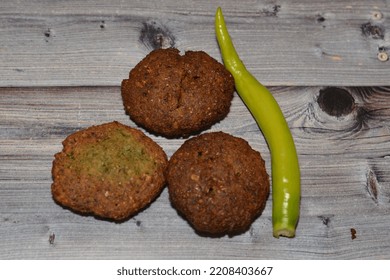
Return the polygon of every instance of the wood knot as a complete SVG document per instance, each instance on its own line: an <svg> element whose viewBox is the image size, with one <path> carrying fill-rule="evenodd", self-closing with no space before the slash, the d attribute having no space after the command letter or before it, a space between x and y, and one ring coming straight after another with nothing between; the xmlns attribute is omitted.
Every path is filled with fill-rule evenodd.
<svg viewBox="0 0 390 280"><path fill-rule="evenodd" d="M140 32L139 40L148 48L154 50L154 49L174 47L175 43L175 38L169 28L162 24L158 22L151 20L153 21L147 21L143 23L143 27Z"/></svg>
<svg viewBox="0 0 390 280"><path fill-rule="evenodd" d="M373 24L370 22L369 22L362 24L361 27L362 34L367 37L371 37L373 39L384 39L385 34L385 30L383 26L377 24Z"/></svg>
<svg viewBox="0 0 390 280"><path fill-rule="evenodd" d="M332 215L322 215L318 216L318 217L326 227L329 227L331 222L331 219L335 216L331 214Z"/></svg>
<svg viewBox="0 0 390 280"><path fill-rule="evenodd" d="M366 189L369 195L376 204L378 204L378 199L379 183L376 175L372 169L369 169L368 173L366 175L367 178Z"/></svg>
<svg viewBox="0 0 390 280"><path fill-rule="evenodd" d="M53 233L52 232L49 236L49 244L52 245L54 244L55 238L55 234Z"/></svg>
<svg viewBox="0 0 390 280"><path fill-rule="evenodd" d="M45 41L47 42L54 37L55 37L55 33L53 29L49 28L47 28L43 33L45 37Z"/></svg>
<svg viewBox="0 0 390 280"><path fill-rule="evenodd" d="M340 117L341 116L350 114L354 110L355 106L355 101L352 95L346 90L341 88L333 87L329 87L321 90L317 101L321 109L328 114L332 116Z"/></svg>
<svg viewBox="0 0 390 280"><path fill-rule="evenodd" d="M322 23L326 20L325 17L319 14L316 16L316 20L318 23Z"/></svg>
<svg viewBox="0 0 390 280"><path fill-rule="evenodd" d="M282 5L273 5L272 7L268 7L263 9L262 13L266 16L271 17L277 17L278 13L280 12L281 6Z"/></svg>

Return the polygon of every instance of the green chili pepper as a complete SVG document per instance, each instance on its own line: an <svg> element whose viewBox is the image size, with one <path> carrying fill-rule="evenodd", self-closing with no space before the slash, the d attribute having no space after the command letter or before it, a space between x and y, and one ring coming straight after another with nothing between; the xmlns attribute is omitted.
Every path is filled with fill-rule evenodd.
<svg viewBox="0 0 390 280"><path fill-rule="evenodd" d="M215 26L217 38L221 51L224 64L227 69L234 77L236 90L247 107L252 114L260 128L264 136L270 150L271 156L272 180L272 198L273 208L272 212L273 226L273 236L277 238L281 236L290 237L294 237L299 217L300 207L300 172L297 153L293 139L287 123L279 106L271 93L248 71L236 52L227 29L225 23L221 8L218 7L215 20Z"/></svg>

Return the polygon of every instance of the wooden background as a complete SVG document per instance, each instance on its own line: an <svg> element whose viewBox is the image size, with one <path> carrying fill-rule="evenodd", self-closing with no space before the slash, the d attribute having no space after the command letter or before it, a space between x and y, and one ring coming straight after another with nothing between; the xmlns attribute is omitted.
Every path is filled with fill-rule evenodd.
<svg viewBox="0 0 390 280"><path fill-rule="evenodd" d="M0 5L0 259L304 259L390 259L390 99L390 62L386 57L390 52L390 1L249 0L209 1L139 1L101 0L97 1L1 0ZM295 239L273 239L271 217L272 200L268 201L262 216L255 221L248 232L234 237L210 238L198 236L170 205L167 190L148 208L124 223L113 223L75 214L54 203L50 194L52 156L62 148L61 141L70 133L89 126L115 120L134 126L124 111L120 94L120 82L140 60L154 48L171 46L182 50L203 50L221 62L213 24L215 11L218 4L222 7L231 34L242 59L252 73L271 90L285 114L295 139L301 165L302 179L301 217ZM270 173L270 156L264 139L256 124L239 97L235 95L228 117L212 127L211 131L221 130L246 139L254 148L262 153ZM183 143L183 139L170 140L147 134L161 145L169 156Z"/></svg>

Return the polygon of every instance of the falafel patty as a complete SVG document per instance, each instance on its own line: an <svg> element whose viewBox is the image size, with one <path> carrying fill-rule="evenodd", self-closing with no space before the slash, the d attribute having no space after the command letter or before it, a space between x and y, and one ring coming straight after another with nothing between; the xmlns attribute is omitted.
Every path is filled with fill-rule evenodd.
<svg viewBox="0 0 390 280"><path fill-rule="evenodd" d="M270 191L269 177L266 171L264 161L259 153L251 148L247 141L222 132L211 132L194 137L186 141L172 156L169 161L167 172L168 187L170 200L179 213L183 215L197 232L214 235L235 234L241 233L247 230L256 217L260 215L264 208Z"/></svg>
<svg viewBox="0 0 390 280"><path fill-rule="evenodd" d="M151 52L130 71L129 78L122 81L121 90L125 110L132 120L139 125L154 133L170 138L186 137L206 129L226 117L229 111L234 91L234 80L232 76L223 65L203 51L187 51L184 55L180 55L179 50L172 48L167 49L158 49Z"/></svg>
<svg viewBox="0 0 390 280"><path fill-rule="evenodd" d="M124 125L117 122L112 122L91 127L71 134L63 142L63 150L55 155L52 168L53 183L51 188L53 197L58 203L79 213L90 214L104 218L115 220L122 220L135 214L154 200L162 190L165 184L165 177L164 173L168 163L167 156L160 146L139 130Z"/></svg>

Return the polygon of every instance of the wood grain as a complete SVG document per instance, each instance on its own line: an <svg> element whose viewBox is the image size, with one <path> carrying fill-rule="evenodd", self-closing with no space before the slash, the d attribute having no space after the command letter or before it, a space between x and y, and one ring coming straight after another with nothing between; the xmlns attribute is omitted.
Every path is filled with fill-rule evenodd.
<svg viewBox="0 0 390 280"><path fill-rule="evenodd" d="M1 0L0 8L0 259L390 259L390 238L388 234L390 223L390 61L384 58L390 54L390 0L324 1L317 0L213 1L206 0L162 1L80 0L58 1L44 0L26 1ZM271 90L285 114L296 142L302 173L302 195L301 214L296 237L292 239L276 239L272 237L271 209L273 202L269 199L264 212L246 233L235 237L207 238L197 235L170 205L167 190L147 209L123 223L113 223L75 214L54 203L50 193L52 160L67 135L88 126L116 120L128 125L135 126L124 112L119 85L133 67L152 49L160 47L175 47L181 50L204 50L221 62L214 31L214 14L217 6L221 6L238 52L250 71ZM212 127L211 131L221 130L246 139L254 149L260 151L270 172L270 155L264 138L247 109L236 94L228 117ZM171 156L185 139L167 139L147 133Z"/></svg>
<svg viewBox="0 0 390 280"><path fill-rule="evenodd" d="M390 255L390 238L387 233L390 225L390 101L390 87L342 87L354 99L354 108L349 114L338 117L327 114L318 103L319 94L327 87L270 87L288 121L295 139L301 165L302 177L302 192L301 217L295 239L276 239L272 237L271 210L272 203L270 198L262 216L255 221L248 232L235 237L209 238L198 236L170 205L166 189L150 207L124 223L113 223L75 214L54 203L50 192L52 156L61 149L61 141L72 132L96 124L116 120L128 125L135 126L124 112L119 87L60 87L0 88L0 259L7 259L192 259L388 259ZM229 116L211 128L212 132L220 130L245 138L256 150L261 151L270 172L270 157L265 141L255 122L239 98L235 95ZM170 155L183 143L183 139L170 140L149 134ZM351 229L356 230L356 238L352 240Z"/></svg>
<svg viewBox="0 0 390 280"><path fill-rule="evenodd" d="M175 0L161 1L140 1L100 0L91 2L79 0L65 1L24 1L3 0L0 4L0 87L27 86L118 86L129 70L153 48L159 46L167 47L173 46L182 50L204 50L217 59L221 59L214 32L214 15L217 5L222 6L229 29L242 59L253 73L266 85L315 86L321 85L346 86L376 86L387 85L390 78L389 61L378 61L378 53L390 54L389 22L390 6L388 0L363 1L338 1L326 2L318 0L270 1L181 1L179 6Z"/></svg>

